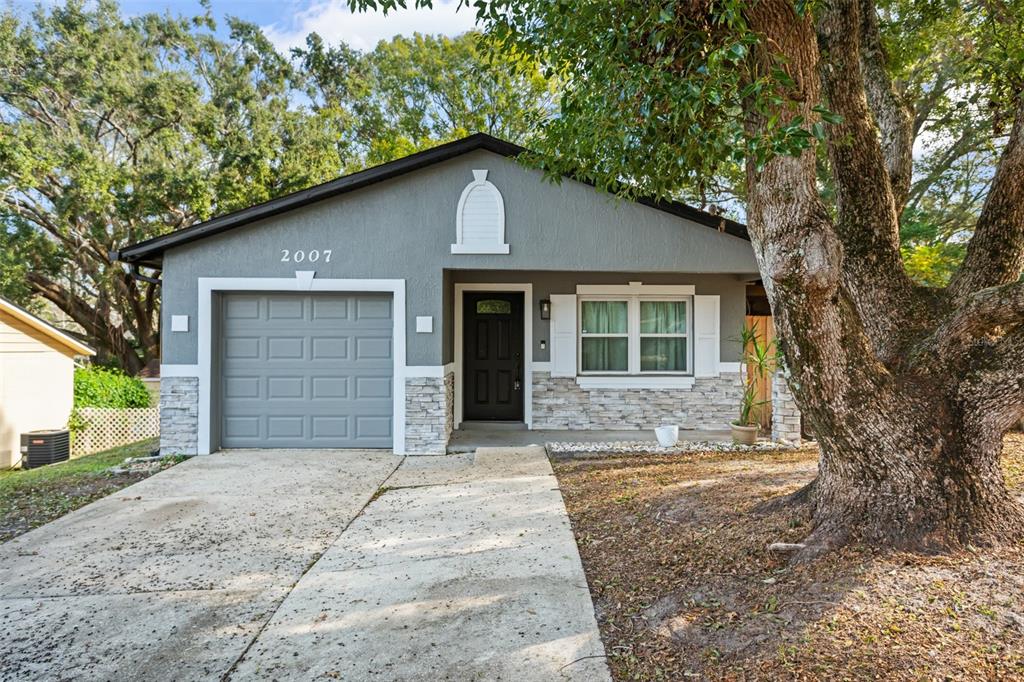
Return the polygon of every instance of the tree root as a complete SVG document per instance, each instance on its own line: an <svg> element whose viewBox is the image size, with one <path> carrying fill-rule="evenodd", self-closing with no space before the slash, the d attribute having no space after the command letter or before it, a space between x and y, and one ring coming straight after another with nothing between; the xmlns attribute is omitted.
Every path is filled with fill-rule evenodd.
<svg viewBox="0 0 1024 682"><path fill-rule="evenodd" d="M752 512L758 515L767 515L781 511L804 507L813 503L814 499L814 494L817 478L794 492L761 502L754 506Z"/></svg>

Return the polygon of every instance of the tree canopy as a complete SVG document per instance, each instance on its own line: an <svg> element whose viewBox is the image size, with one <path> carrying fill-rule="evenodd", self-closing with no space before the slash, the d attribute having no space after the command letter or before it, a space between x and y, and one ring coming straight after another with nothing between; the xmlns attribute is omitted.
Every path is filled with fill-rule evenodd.
<svg viewBox="0 0 1024 682"><path fill-rule="evenodd" d="M523 58L492 59L478 48L479 34L470 33L454 39L417 36L386 41L364 54L342 45L330 46L314 34L294 55L280 55L256 26L229 18L226 37L220 37L210 13L192 17L150 14L126 19L112 0L71 0L63 5L38 7L27 20L8 10L0 12L0 294L18 302L49 301L75 322L105 360L133 373L158 356L158 286L109 261L109 251L329 179L482 129L523 143L555 106L553 84Z"/></svg>
<svg viewBox="0 0 1024 682"><path fill-rule="evenodd" d="M357 164L377 164L480 131L521 144L529 144L544 122L557 110L556 81L544 76L537 61L508 52L498 54L484 50L479 33L470 32L454 38L418 34L380 42L372 51L362 54L345 45L327 46L316 33L308 36L305 48L293 50L316 112L335 110L348 122L343 136L357 153Z"/></svg>
<svg viewBox="0 0 1024 682"><path fill-rule="evenodd" d="M50 301L78 323L103 354L135 372L158 354L156 285L136 279L108 258L110 250L313 183L335 173L342 160L330 141L338 135L331 118L308 115L290 108L290 67L251 26L232 21L230 43L215 37L209 16L190 19L151 15L129 19L121 17L115 4L103 0L91 8L79 2L36 10L30 22L21 22L11 12L0 16L0 208L4 293L18 299L31 294Z"/></svg>
<svg viewBox="0 0 1024 682"><path fill-rule="evenodd" d="M773 52L758 64L750 57L760 38L750 27L743 2L710 3L705 13L684 13L677 4L559 2L536 8L529 2L486 2L479 5L487 35L395 37L364 53L313 34L289 55L279 54L256 26L231 18L220 33L211 15L122 17L114 0L43 5L27 18L7 9L0 18L0 294L27 305L45 299L66 313L107 360L134 372L157 355L157 290L106 259L108 250L481 130L535 148L552 174L569 169L608 188L675 197L743 220L748 198L745 164L800 151L824 140L827 126L838 119L822 101L810 122L776 117L754 136L749 132L747 102L767 112L793 79L785 58ZM998 2L985 11L948 0L883 0L877 5L874 58L865 62L892 84L893 136L885 141L911 169L898 194L900 248L911 280L937 287L947 284L963 258L1013 121L1008 101L1020 61L1018 5ZM825 148L818 144L818 180L828 210L835 211L834 181ZM355 2L366 7L396 6L395 2Z"/></svg>
<svg viewBox="0 0 1024 682"><path fill-rule="evenodd" d="M563 82L560 115L546 122L538 159L553 176L572 171L618 194L703 193L710 178L743 178L736 191L744 202L750 235L785 359L787 377L806 422L822 446L818 477L812 485L786 501L808 514L812 522L803 557L855 540L907 547L1018 540L1024 532L1024 510L1006 489L999 463L1004 433L1024 415L1024 172L1024 1L1006 0L961 5L947 0L757 0L639 3L622 0L481 0L473 3L496 50L510 49L539 57ZM934 248L962 247L964 259L941 274L929 263L919 268L939 286L921 287L901 257L917 238ZM387 10L405 3L400 0L351 0L356 7Z"/></svg>

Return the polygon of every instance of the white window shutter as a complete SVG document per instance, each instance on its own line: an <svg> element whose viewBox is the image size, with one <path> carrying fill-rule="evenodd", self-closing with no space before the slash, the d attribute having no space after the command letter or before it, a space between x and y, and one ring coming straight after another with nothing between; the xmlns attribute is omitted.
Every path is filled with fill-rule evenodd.
<svg viewBox="0 0 1024 682"><path fill-rule="evenodd" d="M698 377L718 376L719 372L720 350L720 297L716 295L695 295L694 300L694 334L695 338L694 355L694 374Z"/></svg>
<svg viewBox="0 0 1024 682"><path fill-rule="evenodd" d="M555 294L550 296L551 304L551 318L550 322L551 330L551 377L575 377L577 373L577 298L576 294L564 295Z"/></svg>

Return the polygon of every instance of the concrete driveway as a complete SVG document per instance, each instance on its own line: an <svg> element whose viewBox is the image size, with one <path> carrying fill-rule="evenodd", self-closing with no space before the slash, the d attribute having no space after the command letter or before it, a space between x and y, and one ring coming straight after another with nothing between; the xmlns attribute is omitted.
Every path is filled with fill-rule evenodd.
<svg viewBox="0 0 1024 682"><path fill-rule="evenodd" d="M0 679L209 679L484 680L609 679L585 580L556 482L541 448L480 450L476 455L402 458L384 452L230 452L190 460L0 546Z"/></svg>

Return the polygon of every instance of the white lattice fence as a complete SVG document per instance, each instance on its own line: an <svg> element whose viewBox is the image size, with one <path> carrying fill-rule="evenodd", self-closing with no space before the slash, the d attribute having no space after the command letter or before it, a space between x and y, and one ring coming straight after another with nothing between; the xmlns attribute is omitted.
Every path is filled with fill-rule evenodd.
<svg viewBox="0 0 1024 682"><path fill-rule="evenodd" d="M83 425L81 429L75 431L72 441L72 457L81 456L134 442L159 435L159 408L94 408L79 408L77 412Z"/></svg>

